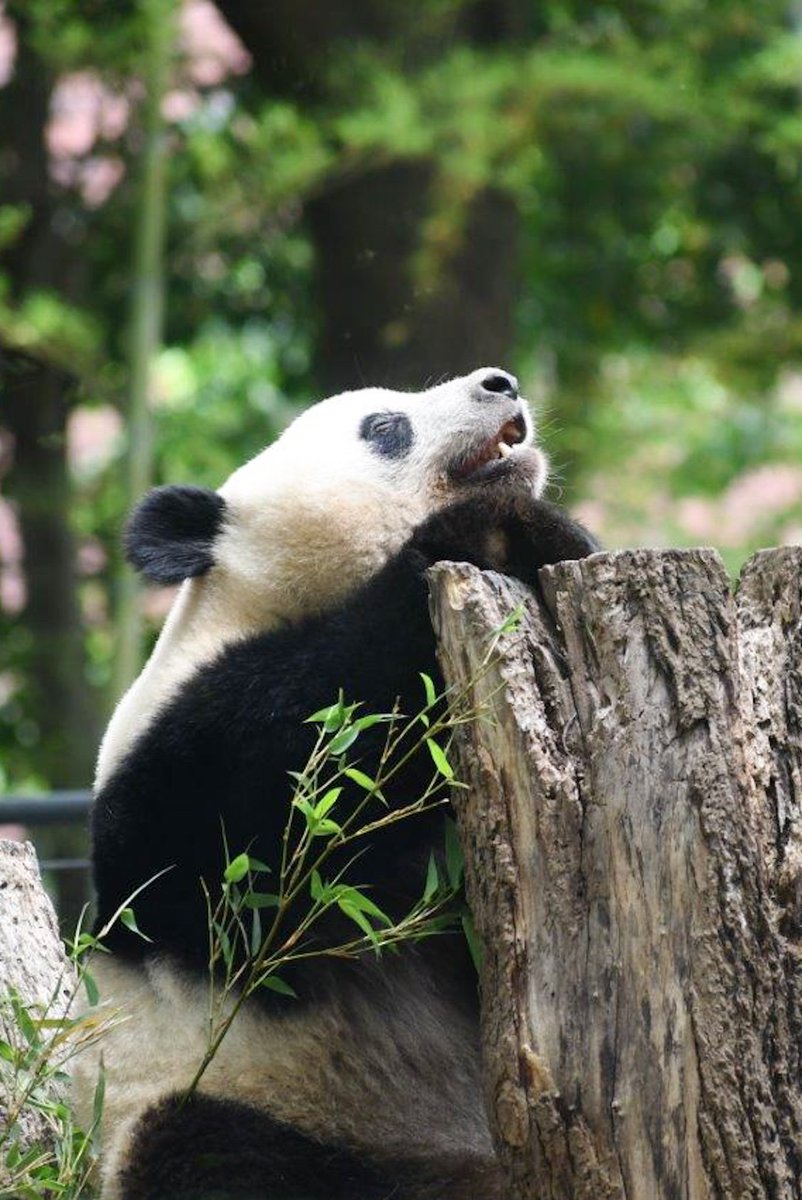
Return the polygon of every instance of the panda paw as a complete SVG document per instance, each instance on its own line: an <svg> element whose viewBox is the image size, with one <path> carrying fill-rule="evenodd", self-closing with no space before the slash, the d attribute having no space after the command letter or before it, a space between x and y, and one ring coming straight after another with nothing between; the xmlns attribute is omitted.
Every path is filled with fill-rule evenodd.
<svg viewBox="0 0 802 1200"><path fill-rule="evenodd" d="M450 505L429 519L416 531L413 540L416 549L425 556L428 563L446 560L470 562L482 569L494 569L534 584L540 567L562 561L587 557L602 548L594 536L557 506L536 498L523 488L506 488L491 493L487 490Z"/></svg>

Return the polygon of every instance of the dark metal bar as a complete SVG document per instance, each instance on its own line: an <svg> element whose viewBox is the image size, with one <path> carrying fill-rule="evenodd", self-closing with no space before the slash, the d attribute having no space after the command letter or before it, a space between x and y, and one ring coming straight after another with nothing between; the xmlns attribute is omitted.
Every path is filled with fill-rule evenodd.
<svg viewBox="0 0 802 1200"><path fill-rule="evenodd" d="M28 826L49 825L63 823L84 823L87 819L92 797L91 790L56 791L38 797L15 794L0 795L0 824L22 824Z"/></svg>
<svg viewBox="0 0 802 1200"><path fill-rule="evenodd" d="M83 858L65 858L40 861L39 865L41 871L46 871L79 870L88 871L91 865L90 860Z"/></svg>

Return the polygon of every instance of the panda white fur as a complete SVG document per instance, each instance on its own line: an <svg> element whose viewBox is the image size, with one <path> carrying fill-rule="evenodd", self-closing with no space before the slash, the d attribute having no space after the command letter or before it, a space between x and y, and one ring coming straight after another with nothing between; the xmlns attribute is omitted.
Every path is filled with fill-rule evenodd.
<svg viewBox="0 0 802 1200"><path fill-rule="evenodd" d="M540 565L593 552L597 543L563 513L539 499L548 473L514 377L487 367L415 395L368 388L322 401L300 416L273 445L233 474L218 493L196 488L156 488L135 511L127 532L128 558L152 580L183 583L152 657L113 715L99 755L92 834L99 928L143 880L171 867L136 899L137 919L150 944L118 924L92 966L104 1000L127 1018L102 1041L106 1078L104 1200L232 1198L275 1200L502 1200L480 1086L475 984L463 941L456 934L396 954L338 966L316 959L292 978L300 998L248 1002L189 1104L178 1103L206 1047L208 933L201 877L213 891L224 873L221 819L230 846L275 863L287 810L290 771L303 767L308 751L307 715L343 694L374 711L418 709L421 671L440 681L428 611L424 570L438 559L466 560L534 582ZM402 822L376 840L359 868L378 903L396 912L420 895L429 852L443 840L441 815ZM413 761L388 798L400 804L428 779L431 765ZM78 1090L89 1094L94 1067L88 1055L78 1060Z"/></svg>

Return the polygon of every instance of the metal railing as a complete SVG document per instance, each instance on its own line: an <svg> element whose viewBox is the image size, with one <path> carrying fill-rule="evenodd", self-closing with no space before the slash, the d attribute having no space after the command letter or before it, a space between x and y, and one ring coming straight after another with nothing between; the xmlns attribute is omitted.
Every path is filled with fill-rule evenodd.
<svg viewBox="0 0 802 1200"><path fill-rule="evenodd" d="M87 790L61 790L39 795L10 794L0 795L0 837L4 826L22 826L36 847L41 872L54 901L64 930L72 929L82 906L91 899L88 821L92 792ZM85 833L83 838L73 835L68 839L70 853L60 853L57 847L57 837L49 831L67 826L83 826Z"/></svg>
<svg viewBox="0 0 802 1200"><path fill-rule="evenodd" d="M37 796L14 794L0 795L0 824L21 824L27 827L45 826L56 824L86 822L92 798L91 790L60 790Z"/></svg>

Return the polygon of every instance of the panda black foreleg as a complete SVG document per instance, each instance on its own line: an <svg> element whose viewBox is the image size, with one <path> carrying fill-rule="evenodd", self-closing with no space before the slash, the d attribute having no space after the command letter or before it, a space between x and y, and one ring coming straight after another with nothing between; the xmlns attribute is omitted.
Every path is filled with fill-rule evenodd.
<svg viewBox="0 0 802 1200"><path fill-rule="evenodd" d="M197 1094L186 1099L174 1093L146 1111L136 1126L117 1180L120 1200L391 1200L406 1200L395 1179L361 1162L349 1150L323 1145L278 1122L253 1106L226 1099Z"/></svg>
<svg viewBox="0 0 802 1200"><path fill-rule="evenodd" d="M475 493L433 515L416 530L412 540L413 546L431 562L446 559L469 562L483 569L495 569L535 586L540 567L563 561L586 557L602 548L594 536L557 506L535 498L526 490L509 488L495 493Z"/></svg>

